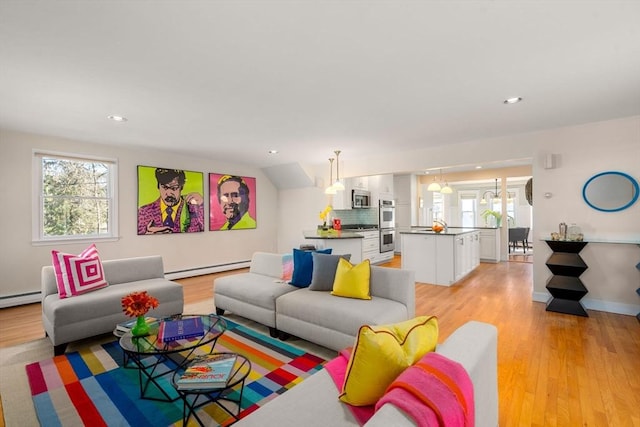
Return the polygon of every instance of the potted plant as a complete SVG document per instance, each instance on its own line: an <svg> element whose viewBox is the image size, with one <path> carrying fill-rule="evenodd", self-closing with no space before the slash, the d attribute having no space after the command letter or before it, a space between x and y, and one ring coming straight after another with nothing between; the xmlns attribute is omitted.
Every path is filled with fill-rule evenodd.
<svg viewBox="0 0 640 427"><path fill-rule="evenodd" d="M502 214L499 212L487 209L481 213L481 215L485 221L485 226L487 226L487 224L489 217L495 217L496 227L500 229L501 224Z"/></svg>

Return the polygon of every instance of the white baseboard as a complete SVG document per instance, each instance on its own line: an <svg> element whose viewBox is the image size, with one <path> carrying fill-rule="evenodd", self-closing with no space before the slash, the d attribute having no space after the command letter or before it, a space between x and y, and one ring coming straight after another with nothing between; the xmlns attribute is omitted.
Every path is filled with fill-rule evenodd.
<svg viewBox="0 0 640 427"><path fill-rule="evenodd" d="M191 277L220 272L236 270L237 269L248 268L250 265L250 260L212 266L202 267L165 273L165 278L169 280L179 279L189 277Z"/></svg>
<svg viewBox="0 0 640 427"><path fill-rule="evenodd" d="M165 273L165 278L171 280L202 275L245 268L250 267L250 260L232 263L191 269ZM0 299L0 308L4 308L40 302L41 300L41 292L36 292L36 293L12 296L8 296Z"/></svg>
<svg viewBox="0 0 640 427"><path fill-rule="evenodd" d="M580 300L580 301L586 309L601 311L618 314L629 315L635 316L640 310L640 305L636 304L628 304L594 299L584 298ZM533 301L546 303L551 296L549 293L543 292L533 292Z"/></svg>
<svg viewBox="0 0 640 427"><path fill-rule="evenodd" d="M31 294L14 296L10 296L5 298L0 299L0 308L4 308L21 305L36 303L41 301L41 292Z"/></svg>

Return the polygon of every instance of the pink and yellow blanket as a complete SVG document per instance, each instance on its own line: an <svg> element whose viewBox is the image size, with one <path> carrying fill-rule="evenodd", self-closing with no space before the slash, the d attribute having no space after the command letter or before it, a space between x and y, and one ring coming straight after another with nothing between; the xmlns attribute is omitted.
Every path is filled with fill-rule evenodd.
<svg viewBox="0 0 640 427"><path fill-rule="evenodd" d="M375 405L358 407L347 405L358 422L362 425L366 423L384 403L391 403L406 413L421 427L473 427L475 418L474 413L474 406L473 385L466 370L460 364L434 352L430 352L414 365L406 369L388 388L384 395ZM342 388L350 354L350 350L343 350L336 358L324 365L340 392Z"/></svg>

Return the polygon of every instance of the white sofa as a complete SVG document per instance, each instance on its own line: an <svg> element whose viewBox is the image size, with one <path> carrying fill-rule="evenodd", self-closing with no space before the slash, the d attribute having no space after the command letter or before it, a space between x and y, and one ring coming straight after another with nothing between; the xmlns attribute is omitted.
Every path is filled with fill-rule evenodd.
<svg viewBox="0 0 640 427"><path fill-rule="evenodd" d="M217 314L222 315L227 310L235 314L255 321L269 327L272 336L286 336L287 333L337 351L353 345L360 326L395 323L415 317L415 283L413 271L371 266L370 285L371 300L344 298L332 295L327 291L313 291L307 288L300 288L287 284L281 280L283 265L283 255L256 251L252 258L249 272L225 276L214 279L214 302Z"/></svg>
<svg viewBox="0 0 640 427"><path fill-rule="evenodd" d="M45 332L54 346L54 355L64 354L67 343L113 331L116 325L129 319L122 311L121 298L131 292L146 291L159 300L159 307L148 312L148 316L163 317L182 313L184 304L183 289L180 284L165 279L162 259L161 255L113 260L106 260L102 263L108 286L85 294L66 298L59 298L54 268L50 266L43 267L41 276L42 320Z"/></svg>
<svg viewBox="0 0 640 427"><path fill-rule="evenodd" d="M327 371L323 369L236 423L235 427L302 427L342 427L359 425L349 408L338 399L339 391ZM475 427L496 427L498 423L497 352L497 329L492 325L480 322L470 321L459 328L443 343L437 346L436 352L460 363L467 371L473 383L474 391ZM369 427L402 427L415 425L411 418L392 404L388 403L381 407L365 425Z"/></svg>

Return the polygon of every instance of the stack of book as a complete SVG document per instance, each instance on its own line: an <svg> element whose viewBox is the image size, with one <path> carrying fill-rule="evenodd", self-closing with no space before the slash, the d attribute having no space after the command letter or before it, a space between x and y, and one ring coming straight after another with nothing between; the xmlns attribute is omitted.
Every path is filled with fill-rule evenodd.
<svg viewBox="0 0 640 427"><path fill-rule="evenodd" d="M227 384L230 377L233 371L237 356L235 354L223 353L221 354L213 354L199 357L194 360L176 382L176 386L179 390L224 388Z"/></svg>
<svg viewBox="0 0 640 427"><path fill-rule="evenodd" d="M201 317L192 317L176 320L168 320L160 322L158 333L158 338L161 342L165 343L183 339L204 336L204 329Z"/></svg>

